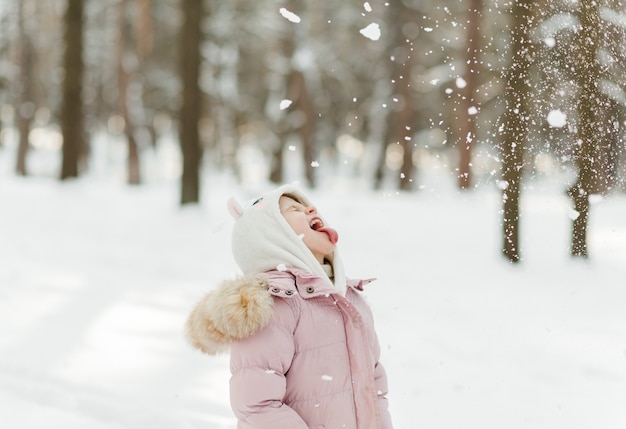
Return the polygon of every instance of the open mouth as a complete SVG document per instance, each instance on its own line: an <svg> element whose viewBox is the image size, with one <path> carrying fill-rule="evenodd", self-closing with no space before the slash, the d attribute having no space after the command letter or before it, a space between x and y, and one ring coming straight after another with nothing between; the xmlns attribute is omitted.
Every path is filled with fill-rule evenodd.
<svg viewBox="0 0 626 429"><path fill-rule="evenodd" d="M311 220L310 224L310 228L315 231L325 233L333 244L337 243L338 239L338 233L333 229L329 227L326 227L321 219L316 217Z"/></svg>
<svg viewBox="0 0 626 429"><path fill-rule="evenodd" d="M313 218L310 224L310 228L316 231L324 227L323 221L319 218Z"/></svg>

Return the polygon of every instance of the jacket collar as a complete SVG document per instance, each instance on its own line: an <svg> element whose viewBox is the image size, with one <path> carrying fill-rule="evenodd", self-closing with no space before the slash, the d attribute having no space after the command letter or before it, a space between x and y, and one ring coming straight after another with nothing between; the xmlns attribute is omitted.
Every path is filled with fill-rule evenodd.
<svg viewBox="0 0 626 429"><path fill-rule="evenodd" d="M282 267L282 269L269 271L262 274L272 285L278 287L284 291L298 292L304 298L314 298L322 295L341 294L338 290L331 286L319 276L297 267ZM347 279L346 283L349 288L360 291L364 291L364 286L376 279Z"/></svg>
<svg viewBox="0 0 626 429"><path fill-rule="evenodd" d="M230 342L248 337L270 323L274 310L273 296L282 298L291 297L297 293L306 299L326 295L342 296L337 290L321 278L302 269L294 268L267 272L261 275L242 277L222 282L218 287L204 296L189 315L186 326L188 339L193 346L208 354L214 354L227 351ZM349 293L355 293L374 279L366 280L348 280L347 284Z"/></svg>

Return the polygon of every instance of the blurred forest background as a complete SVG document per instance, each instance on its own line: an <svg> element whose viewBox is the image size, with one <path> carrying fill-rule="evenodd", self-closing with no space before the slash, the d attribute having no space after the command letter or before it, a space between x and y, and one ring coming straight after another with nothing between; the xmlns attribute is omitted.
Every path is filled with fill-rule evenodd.
<svg viewBox="0 0 626 429"><path fill-rule="evenodd" d="M596 196L626 191L626 157L624 147L626 116L626 9L621 0L488 0L346 0L339 2L291 0L221 1L191 0L0 0L0 155L10 156L16 176L44 174L63 181L87 174L103 160L97 153L125 158L125 181L138 186L151 174L144 159L162 156L165 174L180 179L180 204L197 203L204 171L229 172L241 182L263 180L280 183L294 163L305 184L314 189L322 174L357 177L371 187L418 191L420 170L433 164L452 175L459 188L468 191L483 184L496 185L502 192L502 251L510 261L519 261L519 199L525 180L552 174L569 178L562 188L573 200L571 255L587 257L586 239L590 200ZM42 160L52 160L47 169L38 167Z"/></svg>

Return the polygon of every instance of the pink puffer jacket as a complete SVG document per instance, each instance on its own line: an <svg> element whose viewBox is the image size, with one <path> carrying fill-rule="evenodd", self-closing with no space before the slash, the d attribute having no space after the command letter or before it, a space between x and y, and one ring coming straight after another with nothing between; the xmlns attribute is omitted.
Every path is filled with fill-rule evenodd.
<svg viewBox="0 0 626 429"><path fill-rule="evenodd" d="M188 321L188 332L192 345L211 355L231 348L231 403L241 429L393 429L387 406L387 378L379 360L380 350L373 324L371 311L359 292L367 281L349 281L345 298L320 278L301 269L288 268L284 271L273 271L223 283L217 290L210 293L196 306Z"/></svg>

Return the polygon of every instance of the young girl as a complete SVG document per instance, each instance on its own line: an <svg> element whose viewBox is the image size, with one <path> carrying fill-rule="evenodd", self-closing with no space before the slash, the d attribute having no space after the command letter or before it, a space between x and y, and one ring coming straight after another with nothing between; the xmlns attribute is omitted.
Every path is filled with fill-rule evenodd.
<svg viewBox="0 0 626 429"><path fill-rule="evenodd" d="M307 197L297 187L285 185L242 208L231 200L228 207L236 220L232 231L232 247L234 258L245 276L223 283L200 301L187 321L188 335L193 346L211 355L230 349L231 384L231 404L241 429L392 429L387 400L387 377L379 360L380 350L370 309L360 294L367 280L346 280L336 246L339 234L328 226Z"/></svg>

